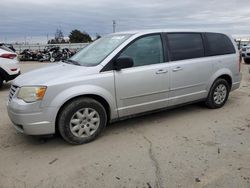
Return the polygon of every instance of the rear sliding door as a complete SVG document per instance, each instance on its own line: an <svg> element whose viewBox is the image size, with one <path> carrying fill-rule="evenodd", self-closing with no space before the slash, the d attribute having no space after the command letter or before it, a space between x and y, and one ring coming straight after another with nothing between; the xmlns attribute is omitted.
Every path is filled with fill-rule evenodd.
<svg viewBox="0 0 250 188"><path fill-rule="evenodd" d="M167 47L169 51L170 55L170 91L169 95L170 101L169 100L170 105L177 105L183 103L192 101L204 98L207 96L207 92L206 87L212 72L212 63L209 57L205 57L205 53L204 42L203 37L201 33L166 33L166 38L168 46Z"/></svg>

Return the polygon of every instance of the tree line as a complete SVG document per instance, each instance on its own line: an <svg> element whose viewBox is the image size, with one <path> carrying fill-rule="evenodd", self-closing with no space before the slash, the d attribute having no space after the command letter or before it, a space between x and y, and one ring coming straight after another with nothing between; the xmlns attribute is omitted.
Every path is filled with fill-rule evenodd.
<svg viewBox="0 0 250 188"><path fill-rule="evenodd" d="M58 29L57 29L55 33L55 35L53 39L48 40L47 44L53 44L70 43L88 43L93 41L91 37L87 32L78 30L76 29L72 30L69 35L69 40L65 40L62 30ZM96 34L96 36L95 40L96 40L102 37L98 34Z"/></svg>

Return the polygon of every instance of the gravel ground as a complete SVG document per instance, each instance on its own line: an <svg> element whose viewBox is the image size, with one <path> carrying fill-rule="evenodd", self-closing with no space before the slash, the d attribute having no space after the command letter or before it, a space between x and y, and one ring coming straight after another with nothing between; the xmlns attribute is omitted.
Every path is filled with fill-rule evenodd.
<svg viewBox="0 0 250 188"><path fill-rule="evenodd" d="M243 79L240 89L232 92L226 105L222 109L212 110L196 104L119 122L108 126L102 135L96 141L80 146L72 146L67 144L59 136L48 139L42 139L35 137L27 136L17 133L12 126L7 114L5 105L10 84L6 84L0 92L0 187L109 187L184 187L199 187L212 188L216 187L233 188L241 188L250 187L250 88L250 75L247 71L247 66L242 64ZM22 72L26 72L46 65L46 63L21 63Z"/></svg>

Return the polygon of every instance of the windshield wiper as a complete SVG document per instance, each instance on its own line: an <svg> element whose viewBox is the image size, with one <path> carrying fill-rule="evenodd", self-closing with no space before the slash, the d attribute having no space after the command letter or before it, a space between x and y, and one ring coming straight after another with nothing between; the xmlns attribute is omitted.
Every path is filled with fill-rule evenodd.
<svg viewBox="0 0 250 188"><path fill-rule="evenodd" d="M67 60L63 60L64 63L72 64L80 66L82 65L80 64L76 61L69 59Z"/></svg>

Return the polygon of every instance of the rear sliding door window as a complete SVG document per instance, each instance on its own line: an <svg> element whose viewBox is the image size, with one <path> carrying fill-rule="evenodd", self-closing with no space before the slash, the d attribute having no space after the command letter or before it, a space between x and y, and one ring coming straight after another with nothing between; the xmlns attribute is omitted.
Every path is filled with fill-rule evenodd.
<svg viewBox="0 0 250 188"><path fill-rule="evenodd" d="M168 42L170 50L171 58L172 61L188 59L203 57L204 57L204 49L203 42L201 34L197 33L171 33L167 34L168 38Z"/></svg>
<svg viewBox="0 0 250 188"><path fill-rule="evenodd" d="M231 41L226 35L217 33L206 33L207 45L207 54L210 56L219 55L230 54L235 53L235 49Z"/></svg>

